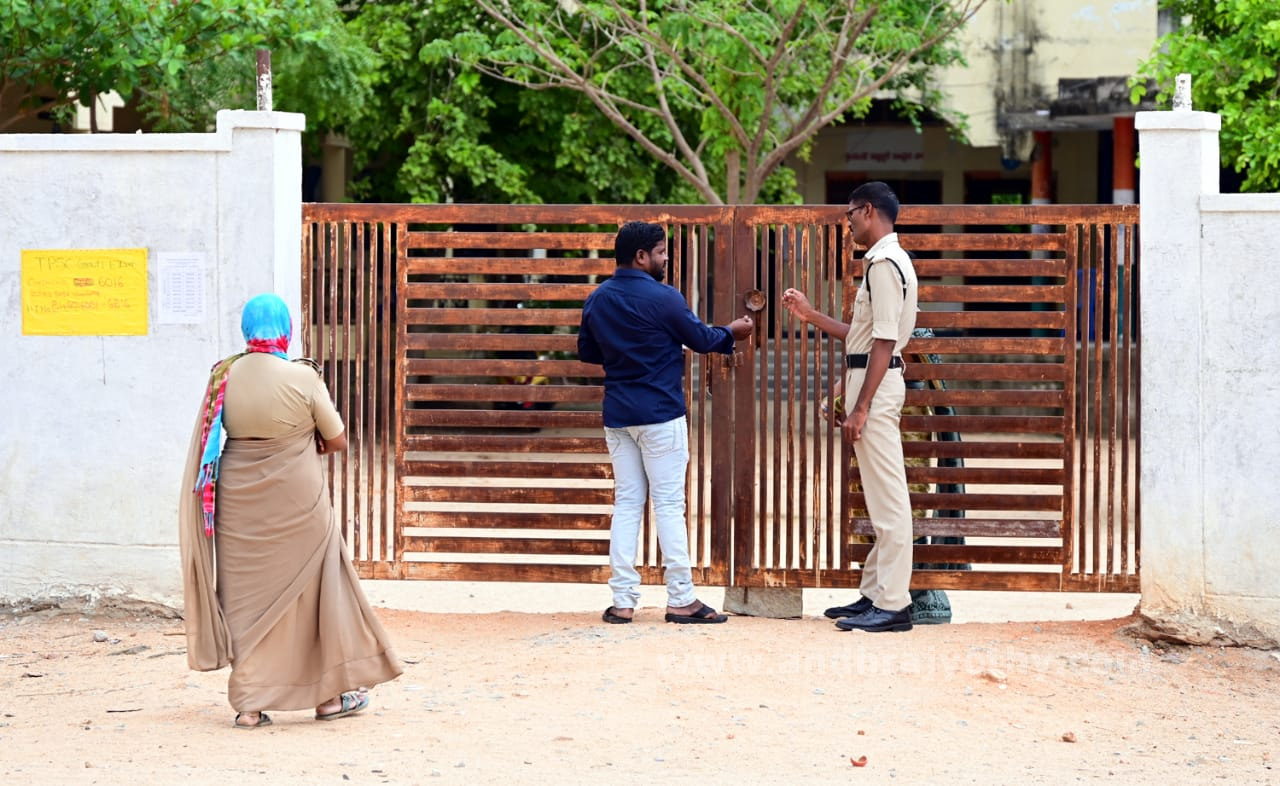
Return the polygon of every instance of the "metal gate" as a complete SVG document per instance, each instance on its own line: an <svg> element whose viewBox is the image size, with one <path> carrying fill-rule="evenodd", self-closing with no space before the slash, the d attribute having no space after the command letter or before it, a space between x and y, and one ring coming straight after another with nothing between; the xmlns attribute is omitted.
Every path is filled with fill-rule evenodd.
<svg viewBox="0 0 1280 786"><path fill-rule="evenodd" d="M309 204L304 206L304 349L324 365L330 387L348 424L349 450L330 461L335 507L361 576L384 578L605 582L612 482L600 421L602 369L576 360L576 331L584 298L613 269L612 236L621 222L646 219L669 227L669 278L701 318L720 325L743 313L750 290L767 296L755 336L734 357L687 355L686 372L691 451L688 517L695 581L709 586L856 586L868 532L850 451L820 415L818 402L842 372L841 346L799 328L775 303L786 286L802 288L821 311L844 314L861 270L843 223L843 207L558 206ZM905 206L897 224L904 245L916 256L922 310L917 324L933 333L908 345L908 397L903 423L916 518L915 587L1136 591L1139 556L1137 465L1137 206ZM645 582L662 582L656 534L645 521L639 568Z"/></svg>

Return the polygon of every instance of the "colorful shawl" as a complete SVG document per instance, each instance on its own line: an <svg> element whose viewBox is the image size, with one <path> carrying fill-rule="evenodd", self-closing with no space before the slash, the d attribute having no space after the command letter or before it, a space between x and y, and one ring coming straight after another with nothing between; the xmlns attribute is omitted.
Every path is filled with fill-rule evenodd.
<svg viewBox="0 0 1280 786"><path fill-rule="evenodd" d="M242 314L242 332L247 344L247 352L241 352L219 361L212 368L203 406L203 422L201 439L202 455L194 492L201 495L205 535L213 536L218 466L225 439L222 424L222 408L229 371L235 361L249 353L266 352L287 360L286 352L290 342L292 325L287 305L276 295L264 294L252 298L246 305Z"/></svg>

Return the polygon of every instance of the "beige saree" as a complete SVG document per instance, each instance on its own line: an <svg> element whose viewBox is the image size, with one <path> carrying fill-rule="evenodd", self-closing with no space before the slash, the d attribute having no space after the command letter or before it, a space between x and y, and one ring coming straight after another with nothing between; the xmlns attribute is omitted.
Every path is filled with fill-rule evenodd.
<svg viewBox="0 0 1280 786"><path fill-rule="evenodd" d="M403 672L387 637L364 596L332 515L323 457L316 452L315 423L309 415L283 434L266 438L228 438L220 459L214 538L205 535L199 495L192 492L201 458L201 422L198 417L184 475L180 519L188 661L192 669L206 671L232 665L228 688L229 704L239 712L313 708L345 691L389 681ZM228 400L238 386L257 382L247 372L260 360L238 362L228 385Z"/></svg>

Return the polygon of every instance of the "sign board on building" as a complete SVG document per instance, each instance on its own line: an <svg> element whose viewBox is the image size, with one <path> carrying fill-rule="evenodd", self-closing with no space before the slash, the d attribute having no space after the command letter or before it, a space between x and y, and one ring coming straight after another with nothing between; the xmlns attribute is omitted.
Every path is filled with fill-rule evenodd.
<svg viewBox="0 0 1280 786"><path fill-rule="evenodd" d="M924 160L923 135L909 128L890 129L884 128L850 128L846 134L844 164L846 169L861 171L910 171L922 169Z"/></svg>

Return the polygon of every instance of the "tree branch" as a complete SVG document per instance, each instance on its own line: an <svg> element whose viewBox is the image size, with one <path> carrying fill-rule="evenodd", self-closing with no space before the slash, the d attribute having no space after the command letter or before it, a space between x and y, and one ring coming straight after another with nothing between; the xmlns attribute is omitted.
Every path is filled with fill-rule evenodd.
<svg viewBox="0 0 1280 786"><path fill-rule="evenodd" d="M777 43L771 56L762 62L765 79L765 100L756 132L746 151L746 159L750 162L756 161L768 138L771 134L774 106L777 95L775 75L784 59L790 59L787 46L791 41L807 6L806 2L800 2L779 33ZM763 178L768 174L761 175L756 167L752 166L747 169L747 179L745 185L745 192L752 195L758 194Z"/></svg>
<svg viewBox="0 0 1280 786"><path fill-rule="evenodd" d="M635 125L617 108L615 101L618 97L598 87L565 63L545 41L535 41L525 29L501 13L490 0L476 0L483 10L509 30L559 72L562 84L583 93L601 112L660 162L668 166L697 189L700 194L712 204L721 204L722 200L705 178L700 178L675 156L657 144Z"/></svg>
<svg viewBox="0 0 1280 786"><path fill-rule="evenodd" d="M643 40L650 41L692 82L689 86L708 101L728 124L730 132L743 148L747 146L748 136L737 116L707 81L703 74L693 67L660 35L631 15L618 4L617 0L605 0L627 23L632 32Z"/></svg>
<svg viewBox="0 0 1280 786"><path fill-rule="evenodd" d="M900 77L924 73L928 65L911 65L919 55L936 48L971 18L987 0L914 0L900 7L912 13L911 30L896 16L880 21L882 3L866 6L863 0L817 3L801 0L783 13L772 0L740 0L743 28L710 15L708 3L671 0L655 13L647 1L601 0L565 12L561 3L535 21L525 22L510 0L476 0L476 4L535 58L483 56L474 66L480 73L533 89L565 88L582 93L611 122L713 204L723 202L711 184L705 155L745 154L738 182L727 183L728 193L742 192L743 200L754 201L770 173L814 135ZM880 42L858 47L883 26L888 34L916 40L905 49L888 53ZM812 29L830 54L827 59L798 37ZM692 31L688 42L658 23L679 14L679 29ZM702 124L699 138L680 123L687 108ZM713 45L726 46L734 63L714 62ZM755 103L747 104L732 85L743 85ZM644 94L634 90L638 78Z"/></svg>
<svg viewBox="0 0 1280 786"><path fill-rule="evenodd" d="M686 138L676 122L674 115L668 103L662 75L657 65L653 47L645 40L644 47L659 106L659 115L675 143L691 166L699 179L709 185L710 181L704 164L701 159L690 146ZM641 13L645 10L646 3L642 0L641 5Z"/></svg>
<svg viewBox="0 0 1280 786"><path fill-rule="evenodd" d="M769 173L822 128L834 122L860 100L873 94L896 76L918 54L936 45L969 20L986 0L965 0L957 20L911 49L898 53L895 57L878 61L886 64L881 76L864 85L862 79L868 68L858 73L859 86L852 94L824 113L822 107L843 70L854 42L870 23L871 18L864 14L857 28L857 33L849 38L843 56L835 59L821 89L799 121L791 125L779 145L768 153L759 163L759 170ZM939 7L936 2L930 11L931 15Z"/></svg>

